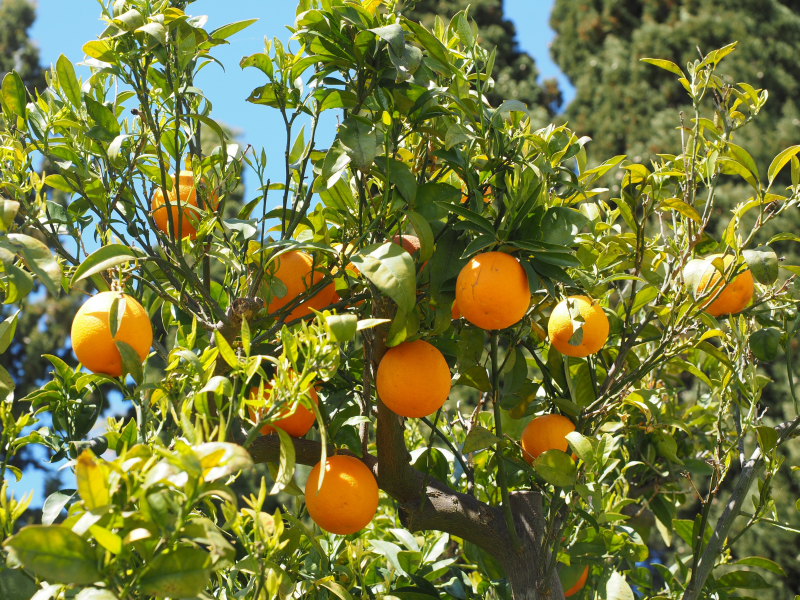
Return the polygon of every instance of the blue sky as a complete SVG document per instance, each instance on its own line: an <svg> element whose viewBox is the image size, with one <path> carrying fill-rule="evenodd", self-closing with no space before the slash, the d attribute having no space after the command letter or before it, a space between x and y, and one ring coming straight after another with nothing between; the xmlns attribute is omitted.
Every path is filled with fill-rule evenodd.
<svg viewBox="0 0 800 600"><path fill-rule="evenodd" d="M198 84L213 104L212 117L244 132L241 140L259 150L263 145L270 160L268 174L280 181L284 141L283 124L277 111L250 104L244 101L253 88L264 84L263 75L255 69L241 70L238 65L241 57L262 51L264 36L286 40L290 35L283 25L294 21L295 3L291 0L198 0L189 7L188 12L193 15L209 15L207 29L211 30L227 23L250 18L259 18L258 22L232 38L229 45L216 49L213 55L226 66L225 72L219 66L207 66L201 73ZM37 19L29 34L39 45L42 65L52 65L63 52L73 63L83 60L82 45L98 36L105 26L97 19L100 12L97 0L38 0ZM574 89L550 58L548 44L554 35L548 24L553 0L505 0L505 14L517 25L519 46L534 57L542 78L557 77L567 103L574 95ZM40 506L44 499L42 495L43 480L37 472L12 487L18 497L33 486L35 490L33 505ZM335 133L335 120L331 117L321 127L319 147L328 146ZM257 183L253 175L245 172L245 190L255 190ZM72 472L65 470L60 472L65 486L74 486ZM113 403L111 412L124 412L119 401ZM83 74L85 79L88 69Z"/></svg>

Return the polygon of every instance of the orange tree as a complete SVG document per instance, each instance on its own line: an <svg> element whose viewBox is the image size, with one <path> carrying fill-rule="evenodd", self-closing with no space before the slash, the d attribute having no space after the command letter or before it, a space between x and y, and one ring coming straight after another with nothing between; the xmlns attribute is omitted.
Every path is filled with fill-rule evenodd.
<svg viewBox="0 0 800 600"><path fill-rule="evenodd" d="M52 297L91 284L96 291L72 324L77 370L53 356L41 389L15 399L13 380L0 371L2 436L0 596L14 600L75 597L81 600L184 598L581 598L633 599L635 594L689 600L763 594L782 568L743 549L755 522L786 527L774 504L772 483L800 421L778 422L759 405L762 361L791 360L798 317L797 266L782 264L759 231L799 204L800 146L790 147L762 173L736 138L767 101L767 91L724 82L714 72L733 44L681 67L665 60L645 60L674 73L691 98L695 114L676 116L675 153L643 166L618 156L589 168L583 139L564 126L533 130L522 102L488 103L495 54L482 49L467 11L427 29L403 17L400 1L302 0L287 45L276 39L240 64L261 71L264 83L246 100L281 113L286 130L281 182L266 179L266 152L233 147L211 117L213 105L193 83L198 70L214 62L214 49L253 21L206 29L206 17L189 16L187 1L119 0L102 6L106 30L83 47L92 76L81 82L67 58L60 56L41 95L30 96L13 70L2 79L1 244L3 302L14 305L40 282ZM74 470L77 486L48 496L40 524L20 521L31 497L13 498L5 479L23 476L8 463L27 444L42 444ZM717 216L714 191L729 178L742 178L753 190L731 214ZM134 408L135 418L96 424L107 386L115 386ZM261 187L235 218L225 218L225 204L246 169L252 169ZM231 485L258 462L271 465L258 488L240 496ZM326 110L338 114L339 129L330 148L317 147L318 124ZM594 183L613 169L622 183L617 198ZM219 135L219 147L203 156L198 141L203 127ZM15 336L16 316L0 325L1 348ZM729 220L721 240L705 230L716 217ZM33 166L43 155L56 170L40 176ZM296 465L314 466L302 492ZM66 206L49 198L50 187L68 195ZM265 510L270 494L282 505L273 515Z"/></svg>

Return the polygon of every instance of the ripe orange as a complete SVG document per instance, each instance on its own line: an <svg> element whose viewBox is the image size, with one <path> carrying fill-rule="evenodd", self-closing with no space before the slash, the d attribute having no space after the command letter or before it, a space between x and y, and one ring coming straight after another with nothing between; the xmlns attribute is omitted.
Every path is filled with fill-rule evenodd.
<svg viewBox="0 0 800 600"><path fill-rule="evenodd" d="M181 171L179 175L179 182L175 186L175 178L172 174L173 189L167 193L172 217L174 233L177 237L179 230L182 238L196 239L196 230L192 222L199 220L199 213L188 207L198 207L197 192L192 171ZM165 233L169 234L169 217L165 203L162 188L157 188L153 195L151 206L154 221L158 229ZM214 191L210 194L211 208L216 209L219 201ZM181 210L181 218L179 221L178 202L178 197L180 198ZM176 188L180 195L176 195Z"/></svg>
<svg viewBox="0 0 800 600"><path fill-rule="evenodd" d="M587 564L584 569L582 573L576 583L570 588L564 592L565 598L571 597L577 593L583 588L586 583L588 576L589 568Z"/></svg>
<svg viewBox="0 0 800 600"><path fill-rule="evenodd" d="M424 417L438 410L448 398L450 391L451 374L445 358L437 348L422 339L410 342L404 342L388 350L379 364L376 380L378 395L388 408L397 414L405 417L414 418Z"/></svg>
<svg viewBox="0 0 800 600"><path fill-rule="evenodd" d="M528 463L532 463L537 457L547 450L557 449L567 453L568 447L566 435L575 430L574 424L566 417L556 414L549 414L532 419L524 429L521 438L521 443L524 451L523 456Z"/></svg>
<svg viewBox="0 0 800 600"><path fill-rule="evenodd" d="M292 437L302 437L310 430L316 419L314 413L302 404L298 403L293 414L288 414L292 411L290 407L278 414L286 416L274 422L270 425L266 425L260 430L263 435L268 435L274 432L274 426L282 429ZM272 387L272 382L264 384L264 394L261 399L266 407L270 393L269 391ZM318 395L314 387L310 387L309 392L311 399L315 405L319 405ZM258 399L259 387L253 387L250 391L250 399ZM255 421L257 418L256 411L250 407L250 418Z"/></svg>
<svg viewBox="0 0 800 600"><path fill-rule="evenodd" d="M421 246L420 241L417 236L409 235L394 235L391 240L394 244L402 246L407 253L413 255L415 251L419 250Z"/></svg>
<svg viewBox="0 0 800 600"><path fill-rule="evenodd" d="M552 311L548 325L548 332L551 343L561 354L572 357L585 357L596 353L605 345L609 335L609 322L601 306L594 303L588 296L570 296L559 303ZM569 343L574 331L567 300L577 307L580 314L584 321L581 327L583 337L581 343L574 346Z"/></svg>
<svg viewBox="0 0 800 600"><path fill-rule="evenodd" d="M322 486L318 490L318 481L321 463L317 463L310 472L305 486L305 502L310 516L319 527L334 534L343 535L355 533L369 524L376 512L379 500L378 486L372 473L367 466L354 457L343 455L336 455L327 458Z"/></svg>
<svg viewBox="0 0 800 600"><path fill-rule="evenodd" d="M456 301L462 316L471 323L485 330L504 329L518 322L526 313L530 303L531 296L528 285L528 279L524 269L514 257L502 252L487 252L473 257L460 272L456 284Z"/></svg>
<svg viewBox="0 0 800 600"><path fill-rule="evenodd" d="M92 372L118 377L122 374L122 362L120 354L114 342L119 341L126 343L135 350L143 362L149 353L153 338L151 322L147 312L137 300L123 293L125 308L116 336L112 338L109 322L109 314L113 300L120 293L108 291L100 293L92 297L83 304L75 316L71 328L71 340L73 350L80 363Z"/></svg>
<svg viewBox="0 0 800 600"><path fill-rule="evenodd" d="M461 317L461 313L459 309L457 301L454 301L454 302L451 309L451 314L452 320L459 320Z"/></svg>
<svg viewBox="0 0 800 600"><path fill-rule="evenodd" d="M324 277L323 273L317 270L312 273L313 260L311 256L299 251L289 251L276 258L272 266L272 274L279 279L287 289L287 293L281 298L273 297L268 306L268 312L273 313L293 301L296 297L305 292ZM311 314L311 309L320 310L329 304L335 290L335 286L332 282L310 298L294 308L285 321L291 321Z"/></svg>
<svg viewBox="0 0 800 600"><path fill-rule="evenodd" d="M749 304L754 292L754 282L752 272L748 269L735 277L732 282L726 284L720 294L714 301L707 304L703 309L714 317L726 314L735 314L741 312ZM723 257L719 253L707 258L709 265L701 278L697 288L697 296L702 295L713 289L711 296L715 294L722 278L721 274L710 262L716 258ZM727 254L723 259L725 272L728 270L735 257Z"/></svg>

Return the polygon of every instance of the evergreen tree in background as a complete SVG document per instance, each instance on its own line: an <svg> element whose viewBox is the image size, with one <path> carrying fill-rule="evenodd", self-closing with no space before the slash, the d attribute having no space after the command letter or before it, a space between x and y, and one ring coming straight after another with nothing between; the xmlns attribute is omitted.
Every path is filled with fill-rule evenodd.
<svg viewBox="0 0 800 600"><path fill-rule="evenodd" d="M493 75L496 84L494 90L487 95L492 105L497 106L507 99L520 100L530 107L541 107L547 110L547 117L554 115L562 106L562 94L555 79L546 79L540 84L536 81L539 74L533 57L518 48L515 25L504 16L503 0L420 0L409 14L410 18L417 19L433 31L435 17L439 16L446 26L452 16L469 6L469 15L475 19L479 29L481 46L488 49L496 47L497 52Z"/></svg>
<svg viewBox="0 0 800 600"><path fill-rule="evenodd" d="M0 78L13 69L17 70L29 90L45 88L44 72L39 65L39 51L37 47L27 36L27 31L34 22L36 15L35 6L27 0L1 0L0 5L0 64Z"/></svg>
<svg viewBox="0 0 800 600"><path fill-rule="evenodd" d="M593 155L625 154L645 158L664 151L679 135L675 108L685 107L683 124L690 126L693 115L686 93L671 74L639 60L644 57L668 57L685 70L686 62L698 59L697 46L702 52L737 41L737 50L724 61L721 71L726 82L756 81L769 92L769 100L755 127L744 131L741 143L758 142L753 155L759 167L765 169L780 149L797 142L800 131L800 114L795 100L800 89L800 2L792 0L556 0L550 22L557 35L551 46L552 57L576 87L576 96L565 112L571 126L594 139L588 148Z"/></svg>
<svg viewBox="0 0 800 600"><path fill-rule="evenodd" d="M800 143L800 111L796 102L800 88L800 1L789 0L556 0L549 24L558 33L551 46L552 57L576 87L576 95L564 114L576 131L594 138L587 148L590 159L624 154L635 162L672 150L680 138L680 122L675 109L683 109L684 126L691 127L694 113L687 94L673 74L639 60L646 57L669 58L686 72L686 63L699 59L697 48L704 52L738 41L736 50L721 63L720 71L726 83L755 82L769 93L769 99L755 123L734 135L734 142L748 147L764 180L771 160L785 147ZM775 506L775 520L794 528L795 533L757 525L748 550L753 555L767 556L782 565L789 578L775 577L771 582L779 586L773 590L759 590L758 597L763 600L793 597L800 588L800 547L796 532L800 525L800 515L789 498L798 491L798 479L781 474ZM765 367L765 374L776 382L761 400L769 407L767 415L775 423L793 418L796 413L789 392L784 356ZM753 189L745 184L726 183L717 190L713 227L719 233L730 221L732 208L753 196ZM790 261L798 258L798 244L778 241L771 245ZM795 450L789 460L798 465L800 454ZM795 381L800 368L800 360L794 359ZM767 226L762 242L766 243L771 231ZM617 191L616 182L609 182L614 196ZM800 215L786 215L799 224ZM716 507L711 516L718 515L722 507ZM737 521L742 525L747 521L745 515Z"/></svg>

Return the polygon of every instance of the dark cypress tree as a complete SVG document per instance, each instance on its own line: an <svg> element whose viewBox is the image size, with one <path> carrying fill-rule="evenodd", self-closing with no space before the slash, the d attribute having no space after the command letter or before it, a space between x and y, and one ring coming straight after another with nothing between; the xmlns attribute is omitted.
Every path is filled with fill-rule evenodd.
<svg viewBox="0 0 800 600"><path fill-rule="evenodd" d="M39 63L39 51L35 44L28 38L27 31L34 22L36 15L35 5L27 0L1 0L0 5L0 80L8 72L14 69L19 73L23 81L31 92L35 89L44 90L45 84L44 72Z"/></svg>
<svg viewBox="0 0 800 600"><path fill-rule="evenodd" d="M552 116L561 108L562 96L555 79L546 79L540 85L537 81L539 74L534 58L518 48L515 25L504 16L502 0L419 0L408 16L419 20L431 30L436 16L440 17L446 26L453 15L469 6L469 15L474 18L478 26L481 46L487 49L497 47L497 54L493 76L497 85L488 96L492 105L497 106L507 99L517 99L532 107L544 107L548 112L548 116Z"/></svg>

